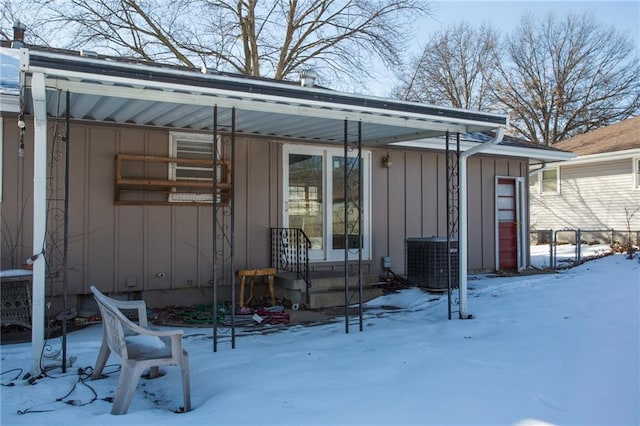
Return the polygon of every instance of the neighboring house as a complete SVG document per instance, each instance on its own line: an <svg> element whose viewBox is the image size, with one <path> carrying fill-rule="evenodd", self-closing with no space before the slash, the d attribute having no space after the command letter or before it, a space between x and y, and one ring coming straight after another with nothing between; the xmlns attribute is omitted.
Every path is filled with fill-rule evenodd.
<svg viewBox="0 0 640 426"><path fill-rule="evenodd" d="M561 163L549 162L543 168L537 167L532 169L530 178L531 226L532 231L543 230L581 229L585 240L597 239L608 243L611 232L591 232L603 230L615 230L614 239L625 238L628 227L633 231L640 231L640 117L634 117L615 124L573 137L555 144L554 147L577 154L575 158ZM565 232L560 239L569 239L573 235Z"/></svg>
<svg viewBox="0 0 640 426"><path fill-rule="evenodd" d="M111 58L83 56L74 52L29 47L20 50L2 49L6 63L13 56L22 75L21 98L15 91L2 94L2 228L11 232L14 239L3 238L2 269L11 268L34 255L34 288L43 288L59 309L63 239L62 226L65 173L64 154L67 137L69 142L69 195L68 284L69 306L76 306L88 296L91 283L110 293L135 293L151 306L186 305L211 300L212 282L219 286L221 301L232 297L235 270L268 267L272 262L271 236L274 228L302 228L311 241L310 268L315 271L340 271L346 269L375 277L384 272L382 259L389 257L392 271L404 275L407 238L445 236L451 216L447 210L447 174L444 137L484 132L484 138L461 142L461 193L468 194L460 213L467 231L461 241L464 278L467 271L496 271L501 256L519 260L504 269L524 268L528 257L527 210L527 181L530 164L568 159L571 155L557 150L506 140L495 145L507 123L506 116L345 93L293 83ZM361 180L348 175L360 189L361 200L348 199L343 192L345 164L349 169L361 163ZM355 220L354 210L362 212L362 222L344 233L345 202L349 204L349 221ZM211 179L212 156L216 156L216 184ZM361 162L354 161L358 140L362 146ZM514 231L501 236L502 223ZM15 125L22 117L26 128ZM17 156L22 143L24 156Z"/></svg>

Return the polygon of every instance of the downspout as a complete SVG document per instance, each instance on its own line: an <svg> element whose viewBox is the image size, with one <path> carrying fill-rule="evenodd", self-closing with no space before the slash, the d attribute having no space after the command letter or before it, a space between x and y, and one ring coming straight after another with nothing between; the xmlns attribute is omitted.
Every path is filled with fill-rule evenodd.
<svg viewBox="0 0 640 426"><path fill-rule="evenodd" d="M44 345L45 303L45 264L46 224L47 215L46 208L46 181L47 131L46 102L45 75L41 73L33 73L31 83L34 111L34 144L33 153L34 157L33 180L33 247L34 255L30 258L33 262L32 283L32 359L31 374L34 378L41 374L41 361Z"/></svg>
<svg viewBox="0 0 640 426"><path fill-rule="evenodd" d="M528 173L529 176L531 176L536 173L546 170L548 167L548 163L544 162L546 163L542 163L542 164L539 168L531 170Z"/></svg>
<svg viewBox="0 0 640 426"><path fill-rule="evenodd" d="M495 137L492 141L480 144L468 150L461 153L459 160L459 179L460 183L459 194L459 210L460 214L459 233L459 294L460 298L459 315L461 319L470 319L473 315L468 314L467 303L467 279L468 257L468 238L467 234L468 222L467 191L468 193L467 174L467 159L472 156L485 150L501 142L503 138L505 129L501 127L497 129Z"/></svg>

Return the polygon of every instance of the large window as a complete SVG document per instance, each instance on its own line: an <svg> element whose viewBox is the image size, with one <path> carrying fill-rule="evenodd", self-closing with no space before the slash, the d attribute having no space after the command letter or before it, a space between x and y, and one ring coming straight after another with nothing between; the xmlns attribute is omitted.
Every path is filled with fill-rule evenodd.
<svg viewBox="0 0 640 426"><path fill-rule="evenodd" d="M363 153L363 179L361 186L363 197L362 206L358 205L357 197L344 196L344 179L345 161L342 149L287 145L284 151L285 174L284 221L286 227L301 228L312 242L310 258L317 261L328 260L344 260L345 238L345 206L348 213L348 227L346 243L352 257L357 258L358 248L362 247L364 259L369 257L369 243L370 237L369 221L370 153ZM348 186L350 195L356 193L358 186L357 159L351 156L346 163L348 174ZM359 242L358 214L362 212L362 240Z"/></svg>

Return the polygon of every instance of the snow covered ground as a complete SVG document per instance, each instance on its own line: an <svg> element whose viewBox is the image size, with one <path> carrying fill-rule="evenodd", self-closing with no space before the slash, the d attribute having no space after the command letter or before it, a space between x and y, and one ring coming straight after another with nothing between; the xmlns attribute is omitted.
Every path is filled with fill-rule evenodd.
<svg viewBox="0 0 640 426"><path fill-rule="evenodd" d="M94 325L68 335L68 354L78 358L66 376L57 368L31 385L15 375L30 368L30 344L2 345L1 425L177 425L432 425L453 424L476 425L640 425L640 263L615 254L554 274L470 279L469 307L474 319L447 321L446 299L413 288L378 298L368 304L362 333L354 327L345 335L343 320L317 326L271 326L279 331L238 336L236 350L222 342L218 352L213 354L210 329L185 329L185 346L190 354L193 411L182 414L173 413L182 403L179 370L168 366L164 377L141 381L126 416L110 416L111 404L102 399L113 395L118 377L115 366L106 368L114 373L102 380L80 383L75 369L93 365L101 339L101 325ZM71 399L84 406L66 404ZM98 399L91 404L94 390Z"/></svg>

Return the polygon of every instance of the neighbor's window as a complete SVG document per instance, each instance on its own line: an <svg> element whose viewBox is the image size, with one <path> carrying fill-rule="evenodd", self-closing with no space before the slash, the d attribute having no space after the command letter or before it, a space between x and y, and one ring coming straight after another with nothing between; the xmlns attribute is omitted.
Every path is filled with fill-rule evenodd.
<svg viewBox="0 0 640 426"><path fill-rule="evenodd" d="M540 186L542 194L555 194L559 193L559 171L557 167L553 169L549 169L541 171L541 186Z"/></svg>
<svg viewBox="0 0 640 426"><path fill-rule="evenodd" d="M633 159L633 167L634 189L640 189L640 157Z"/></svg>

